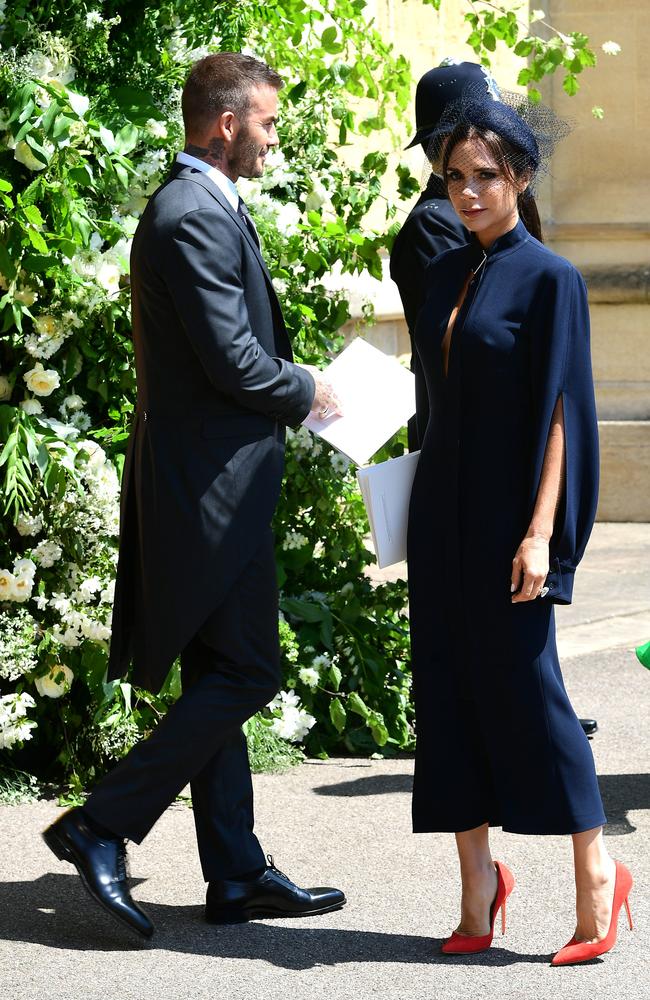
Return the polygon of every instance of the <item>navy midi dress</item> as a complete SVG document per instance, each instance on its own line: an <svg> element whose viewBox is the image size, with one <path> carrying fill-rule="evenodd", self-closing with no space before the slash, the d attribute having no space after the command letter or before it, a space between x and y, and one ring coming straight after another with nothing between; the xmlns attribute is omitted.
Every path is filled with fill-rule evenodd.
<svg viewBox="0 0 650 1000"><path fill-rule="evenodd" d="M598 486L598 438L589 346L589 321L586 290L578 270L532 237L521 223L494 242L485 256L477 241L441 254L429 268L427 297L416 326L415 341L430 411L411 498L408 543L411 633L417 739L413 810L414 832L463 831L488 823L524 835L577 833L605 823L591 749L564 688L555 642L554 603L570 604L575 569L584 551L594 521ZM553 413L559 396L563 396L566 460L564 491L551 541L547 596L513 606L510 591L512 560L531 522ZM446 376L441 347L449 317L471 270L475 272L452 332Z"/></svg>

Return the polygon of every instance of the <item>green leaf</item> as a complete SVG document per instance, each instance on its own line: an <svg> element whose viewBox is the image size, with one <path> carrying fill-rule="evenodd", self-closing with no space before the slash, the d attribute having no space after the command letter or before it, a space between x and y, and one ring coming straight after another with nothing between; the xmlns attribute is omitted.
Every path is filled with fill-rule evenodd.
<svg viewBox="0 0 650 1000"><path fill-rule="evenodd" d="M39 226L44 224L44 220L39 209L35 204L29 204L31 205L21 206L24 215L28 221L34 225L38 225Z"/></svg>
<svg viewBox="0 0 650 1000"><path fill-rule="evenodd" d="M30 227L26 231L27 236L31 244L38 253L45 256L48 252L48 245L40 233L36 230Z"/></svg>
<svg viewBox="0 0 650 1000"><path fill-rule="evenodd" d="M563 90L570 96L574 96L576 95L580 87L579 83L575 75L568 73L565 77L563 83Z"/></svg>
<svg viewBox="0 0 650 1000"><path fill-rule="evenodd" d="M357 692L353 691L348 695L347 704L348 709L356 714L360 715L363 719L368 719L369 715L369 710L368 708Z"/></svg>
<svg viewBox="0 0 650 1000"><path fill-rule="evenodd" d="M489 51L495 51L496 47L496 37L492 30L486 30L483 34L483 44L485 48Z"/></svg>
<svg viewBox="0 0 650 1000"><path fill-rule="evenodd" d="M387 742L389 738L389 733L382 714L378 712L372 712L367 722L373 737L378 746L384 746Z"/></svg>
<svg viewBox="0 0 650 1000"><path fill-rule="evenodd" d="M288 93L288 97L291 102L295 104L303 97L307 89L307 83L304 79L290 89Z"/></svg>
<svg viewBox="0 0 650 1000"><path fill-rule="evenodd" d="M149 91L131 86L121 86L112 89L111 96L124 116L136 125L144 125L151 118L160 121L165 120L155 105L152 95Z"/></svg>
<svg viewBox="0 0 650 1000"><path fill-rule="evenodd" d="M342 46L336 42L338 32L336 26L331 26L324 31L321 37L321 45L325 51L331 54L335 54L342 51Z"/></svg>
<svg viewBox="0 0 650 1000"><path fill-rule="evenodd" d="M342 673L340 669L335 663L330 666L329 672L332 685L335 691L339 691L342 679Z"/></svg>
<svg viewBox="0 0 650 1000"><path fill-rule="evenodd" d="M129 123L119 130L115 136L115 151L123 155L129 153L137 144L140 137L140 133L137 127L131 123Z"/></svg>
<svg viewBox="0 0 650 1000"><path fill-rule="evenodd" d="M320 622L324 620L326 614L330 614L329 610L319 605L309 602L294 598L283 598L281 605L282 610L291 616L300 620L308 622Z"/></svg>
<svg viewBox="0 0 650 1000"><path fill-rule="evenodd" d="M345 729L347 718L346 710L339 698L335 698L330 702L329 709L329 713L330 719L335 728L338 733L342 733Z"/></svg>
<svg viewBox="0 0 650 1000"><path fill-rule="evenodd" d="M514 46L514 54L520 57L527 57L533 51L534 45L531 39L522 39Z"/></svg>
<svg viewBox="0 0 650 1000"><path fill-rule="evenodd" d="M99 136L101 143L108 153L112 153L115 152L115 137L112 131L104 126L100 126L99 131Z"/></svg>

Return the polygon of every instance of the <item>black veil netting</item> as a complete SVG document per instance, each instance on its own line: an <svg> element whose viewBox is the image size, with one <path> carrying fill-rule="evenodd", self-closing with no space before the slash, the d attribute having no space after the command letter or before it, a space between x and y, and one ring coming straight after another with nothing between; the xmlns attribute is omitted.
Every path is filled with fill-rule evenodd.
<svg viewBox="0 0 650 1000"><path fill-rule="evenodd" d="M540 177L548 172L550 160L558 143L572 131L573 123L558 116L548 105L531 100L527 94L501 90L497 100L480 84L471 83L464 88L461 98L446 107L426 149L426 160L423 181L427 181L432 171L440 172L447 141L457 128L470 125L482 130L489 130L506 139L514 151L514 156L509 157L509 163L515 173L526 172L531 190Z"/></svg>

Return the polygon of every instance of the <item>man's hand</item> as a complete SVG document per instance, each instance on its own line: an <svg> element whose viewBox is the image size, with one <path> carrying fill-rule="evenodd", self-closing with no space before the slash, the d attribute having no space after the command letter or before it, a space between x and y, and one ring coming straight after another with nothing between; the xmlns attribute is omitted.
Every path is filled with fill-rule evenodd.
<svg viewBox="0 0 650 1000"><path fill-rule="evenodd" d="M300 366L311 374L315 382L315 393L311 409L311 413L323 419L336 415L341 415L343 411L341 403L331 384L317 367L311 365L301 364Z"/></svg>

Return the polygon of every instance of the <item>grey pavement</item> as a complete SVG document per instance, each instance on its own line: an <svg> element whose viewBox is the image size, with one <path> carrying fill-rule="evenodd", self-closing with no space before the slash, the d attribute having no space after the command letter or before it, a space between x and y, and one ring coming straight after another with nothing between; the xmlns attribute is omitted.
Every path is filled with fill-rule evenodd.
<svg viewBox="0 0 650 1000"><path fill-rule="evenodd" d="M372 761L349 759L307 763L285 774L255 776L257 831L279 867L304 884L337 884L346 890L349 902L342 911L317 918L257 922L229 928L208 927L202 921L203 884L195 850L192 811L180 803L169 810L140 847L130 846L134 892L158 926L150 944L130 938L88 899L70 865L58 862L41 841L39 831L58 814L57 805L47 802L0 809L0 826L4 875L0 888L0 988L6 1000L114 1000L179 1000L197 998L328 1000L380 997L384 1000L535 1000L650 999L650 759L647 733L650 702L650 673L637 663L631 644L650 637L640 616L650 611L650 525L598 525L577 585L575 606L558 614L566 683L578 714L597 716L601 729L592 743L609 821L606 833L610 853L629 864L637 883L630 899L636 929L629 933L622 913L615 951L586 966L551 969L548 959L572 934L572 871L569 837L524 837L493 831L494 854L510 866L518 883L508 905L507 936L496 935L491 950L481 955L449 958L439 954L440 939L452 929L458 917L458 875L452 836L443 834L411 835L409 811L413 760Z"/></svg>

